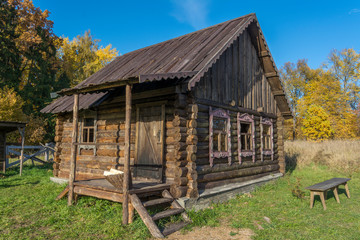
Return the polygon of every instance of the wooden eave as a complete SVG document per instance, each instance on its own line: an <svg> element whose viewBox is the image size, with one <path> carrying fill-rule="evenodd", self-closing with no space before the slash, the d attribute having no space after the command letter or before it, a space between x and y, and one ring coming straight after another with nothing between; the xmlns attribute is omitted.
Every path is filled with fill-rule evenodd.
<svg viewBox="0 0 360 240"><path fill-rule="evenodd" d="M222 47L219 51L214 54L213 56L201 70L193 77L192 77L188 83L188 89L191 90L200 80L209 69L220 57L223 52L224 52L247 28L249 32L254 46L257 51L259 58L264 70L265 75L270 85L272 92L280 110L284 118L294 118L288 101L282 85L280 79L278 70L272 57L256 16L255 14L250 14L251 17L245 22L240 24L237 26L238 30L234 34Z"/></svg>
<svg viewBox="0 0 360 240"><path fill-rule="evenodd" d="M137 84L154 81L158 81L170 79L187 79L194 76L198 71L192 71L190 72L178 72L174 73L152 74L143 74L136 77L132 77L127 79L122 79L115 81L107 82L100 84L90 84L84 87L78 88L74 88L64 89L57 93L60 95L65 95L82 94L96 92L108 91L115 88L122 87L128 84L132 85Z"/></svg>
<svg viewBox="0 0 360 240"><path fill-rule="evenodd" d="M128 84L134 84L139 83L139 78L131 78L127 79L121 79L116 81L101 83L103 84L91 84L81 88L72 88L64 89L57 93L60 95L64 95L83 94L87 93L98 92L107 91L111 89L125 86Z"/></svg>
<svg viewBox="0 0 360 240"><path fill-rule="evenodd" d="M11 132L17 130L20 126L21 128L26 126L26 123L24 122L18 122L4 121L0 121L0 132L4 132L6 133Z"/></svg>

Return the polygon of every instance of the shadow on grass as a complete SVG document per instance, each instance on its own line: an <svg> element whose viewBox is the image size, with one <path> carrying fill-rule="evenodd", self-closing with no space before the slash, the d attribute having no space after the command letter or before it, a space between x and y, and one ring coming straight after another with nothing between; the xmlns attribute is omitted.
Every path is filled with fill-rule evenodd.
<svg viewBox="0 0 360 240"><path fill-rule="evenodd" d="M29 182L17 184L6 184L0 185L0 189L3 189L13 187L27 185L35 185L40 183L40 181L36 181L32 182Z"/></svg>
<svg viewBox="0 0 360 240"><path fill-rule="evenodd" d="M285 154L286 172L287 173L291 175L294 170L296 169L297 165L298 158L300 154L296 153L291 155L288 155L286 152Z"/></svg>

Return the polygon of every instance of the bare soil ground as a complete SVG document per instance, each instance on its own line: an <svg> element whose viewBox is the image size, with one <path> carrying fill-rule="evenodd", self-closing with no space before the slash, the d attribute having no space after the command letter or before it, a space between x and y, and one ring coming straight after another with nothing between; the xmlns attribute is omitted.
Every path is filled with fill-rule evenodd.
<svg viewBox="0 0 360 240"><path fill-rule="evenodd" d="M216 240L231 240L235 239L239 240L251 240L254 233L251 229L239 229L233 228L226 226L221 226L219 227L197 227L188 232L184 233L180 231L174 233L168 236L167 239L174 240L209 240L207 239Z"/></svg>

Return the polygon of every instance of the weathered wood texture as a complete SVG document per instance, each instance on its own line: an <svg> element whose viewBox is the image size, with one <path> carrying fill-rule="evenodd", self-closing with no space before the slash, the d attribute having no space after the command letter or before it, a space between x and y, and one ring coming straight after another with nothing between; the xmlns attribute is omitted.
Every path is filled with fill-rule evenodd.
<svg viewBox="0 0 360 240"><path fill-rule="evenodd" d="M74 97L73 110L73 117L72 122L73 120L72 129L72 133L70 150L71 154L70 158L69 177L69 185L68 202L68 206L72 205L74 198L74 184L76 173L76 166L77 146L74 144L77 143L78 129L78 122L79 102L79 95L75 93Z"/></svg>
<svg viewBox="0 0 360 240"><path fill-rule="evenodd" d="M214 167L210 167L209 160L209 106L201 104L197 104L198 108L197 125L196 129L198 140L197 147L197 151L195 163L196 170L197 182L199 188L208 188L236 182L246 181L277 172L279 172L279 157L283 152L279 153L278 139L283 139L278 137L277 120L273 118L274 136L273 140L274 150L274 156L272 161L271 156L263 155L263 161L261 161L261 139L260 116L254 116L255 124L255 161L254 163L252 157L242 157L241 165L239 162L238 153L238 147L237 143L238 139L237 132L237 112L229 111L230 115L231 149L231 165L228 164L228 158L214 158Z"/></svg>
<svg viewBox="0 0 360 240"><path fill-rule="evenodd" d="M284 119L281 114L282 113L278 112L277 117L277 133L278 159L280 167L280 172L284 174L286 170L285 154L284 149L284 132L285 128L284 123Z"/></svg>
<svg viewBox="0 0 360 240"><path fill-rule="evenodd" d="M124 160L124 167L123 172L124 170L123 189L123 215L122 223L123 225L127 225L129 221L128 222L129 214L128 208L129 206L129 192L131 180L130 163L130 144L131 122L132 102L131 89L131 85L127 84L129 85L126 85L126 90L125 123L125 133L124 146L125 144L124 155L125 159Z"/></svg>
<svg viewBox="0 0 360 240"><path fill-rule="evenodd" d="M228 105L244 107L244 108L251 109L256 111L259 107L263 107L264 112L276 114L276 104L269 84L267 80L256 50L251 41L248 31L244 31L236 41L221 55L219 59L204 76L194 89L194 96L197 98L210 100Z"/></svg>
<svg viewBox="0 0 360 240"><path fill-rule="evenodd" d="M115 167L121 170L123 169L125 154L125 112L124 97L116 97L108 100L101 104L96 111L96 129L96 141L97 145L95 155L93 149L87 149L83 148L78 151L76 162L76 167L77 171L76 176L77 180L103 177L103 171ZM130 166L132 170L135 162L136 118L136 106L145 102L154 103L161 101L165 104L164 119L164 156L164 175L162 180L165 182L174 182L176 174L181 176L186 177L186 173L179 170L175 170L174 166L180 163L170 162L165 165L165 159L174 159L175 151L186 153L186 121L173 128L173 120L179 120L179 118L174 116L175 107L175 92L174 88L170 89L166 88L163 92L164 96L159 96L160 92L159 89L153 98L147 92L142 95L139 93L133 94L133 101L132 108L130 142ZM58 114L56 124L56 135L55 139L56 143L54 161L54 175L63 178L68 178L70 162L71 139L72 127L71 114ZM79 116L80 124L86 111L80 111ZM182 184L187 184L180 178L175 179ZM182 162L180 167L186 167L186 163ZM120 143L119 145L107 145L109 143L111 144ZM172 170L165 170L168 168Z"/></svg>
<svg viewBox="0 0 360 240"><path fill-rule="evenodd" d="M0 171L6 172L5 171L5 167L6 151L6 134L4 132L0 132Z"/></svg>

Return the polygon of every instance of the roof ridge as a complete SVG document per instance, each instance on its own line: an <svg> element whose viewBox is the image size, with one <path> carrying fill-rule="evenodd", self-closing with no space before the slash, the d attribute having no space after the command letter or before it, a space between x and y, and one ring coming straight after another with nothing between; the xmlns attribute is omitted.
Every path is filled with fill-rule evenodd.
<svg viewBox="0 0 360 240"><path fill-rule="evenodd" d="M166 40L160 42L147 46L137 49L133 51L128 52L122 55L117 57L116 59L120 57L124 56L131 53L147 49L147 48L154 47L160 44L162 44L166 42L173 41L177 39L182 38L188 36L192 34L198 33L217 27L221 25L230 23L231 22L239 20L244 18L249 17L253 15L256 17L256 14L254 13L249 13L249 14L233 19L228 20L224 22L218 23L214 25L209 26L205 28L204 28L182 35Z"/></svg>

